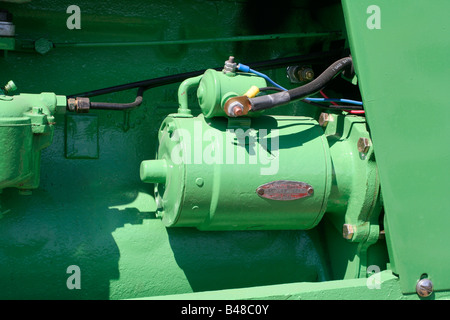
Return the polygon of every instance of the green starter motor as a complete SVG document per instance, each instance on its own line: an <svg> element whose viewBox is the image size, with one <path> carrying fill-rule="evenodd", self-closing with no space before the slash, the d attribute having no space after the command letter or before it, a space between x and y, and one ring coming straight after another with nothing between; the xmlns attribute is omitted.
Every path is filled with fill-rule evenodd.
<svg viewBox="0 0 450 320"><path fill-rule="evenodd" d="M167 115L159 130L159 147L156 159L141 162L140 175L143 182L155 184L155 196L158 206L158 214L166 226L195 227L201 230L263 230L310 229L316 226L326 212L341 228L343 223L364 221L377 206L379 195L379 185L375 163L370 150L360 150L357 143L361 139L369 139L364 118L352 115L330 115L325 125L310 117L298 116L272 116L254 112L252 116L230 117L223 110L228 99L244 95L253 85L259 88L267 86L264 78L238 73L231 75L208 69L203 75L183 81L179 89L179 113ZM193 117L187 105L187 89L198 86L197 95L202 114Z"/></svg>

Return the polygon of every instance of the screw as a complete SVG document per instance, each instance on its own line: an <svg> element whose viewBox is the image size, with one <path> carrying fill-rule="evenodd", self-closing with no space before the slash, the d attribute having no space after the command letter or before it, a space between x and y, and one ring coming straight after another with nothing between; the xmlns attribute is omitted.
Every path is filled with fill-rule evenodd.
<svg viewBox="0 0 450 320"><path fill-rule="evenodd" d="M416 290L417 294L421 297L427 297L431 295L433 291L433 286L432 282L428 279L426 278L422 278L424 279L419 280L416 286Z"/></svg>
<svg viewBox="0 0 450 320"><path fill-rule="evenodd" d="M319 124L320 126L325 127L329 124L327 123L334 121L334 119L332 115L328 113L321 113L320 117L319 118Z"/></svg>
<svg viewBox="0 0 450 320"><path fill-rule="evenodd" d="M354 234L354 226L349 224L344 224L343 227L343 238L349 240L351 240Z"/></svg>
<svg viewBox="0 0 450 320"><path fill-rule="evenodd" d="M369 139L367 138L363 138L363 137L359 139L357 143L358 150L360 153L367 154L370 149L371 143Z"/></svg>

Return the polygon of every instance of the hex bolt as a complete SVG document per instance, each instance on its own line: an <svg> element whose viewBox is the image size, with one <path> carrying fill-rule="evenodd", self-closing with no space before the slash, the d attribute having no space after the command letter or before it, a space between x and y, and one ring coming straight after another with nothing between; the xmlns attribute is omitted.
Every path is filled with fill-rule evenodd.
<svg viewBox="0 0 450 320"><path fill-rule="evenodd" d="M229 74L233 74L236 72L237 64L235 61L235 60L234 56L230 56L228 60L224 63L223 73Z"/></svg>
<svg viewBox="0 0 450 320"><path fill-rule="evenodd" d="M367 154L369 152L371 145L371 143L369 139L368 138L360 137L357 143L358 151L363 154Z"/></svg>
<svg viewBox="0 0 450 320"><path fill-rule="evenodd" d="M351 240L353 237L355 230L354 226L350 224L344 224L343 227L343 238L349 240Z"/></svg>
<svg viewBox="0 0 450 320"><path fill-rule="evenodd" d="M322 127L326 127L330 121L331 122L335 120L334 119L332 115L324 112L325 113L321 113L319 119L319 125Z"/></svg>
<svg viewBox="0 0 450 320"><path fill-rule="evenodd" d="M416 286L416 290L417 294L421 297L427 297L431 295L433 291L433 284L429 279L425 278L419 280Z"/></svg>

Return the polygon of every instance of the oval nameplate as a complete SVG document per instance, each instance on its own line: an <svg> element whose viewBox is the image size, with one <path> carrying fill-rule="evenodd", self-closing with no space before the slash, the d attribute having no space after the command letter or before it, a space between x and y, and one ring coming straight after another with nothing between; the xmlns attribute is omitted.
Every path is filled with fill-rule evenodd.
<svg viewBox="0 0 450 320"><path fill-rule="evenodd" d="M278 180L259 186L256 190L256 192L260 197L273 200L286 201L294 200L306 197L313 195L314 191L313 187L307 183L295 181L283 180Z"/></svg>

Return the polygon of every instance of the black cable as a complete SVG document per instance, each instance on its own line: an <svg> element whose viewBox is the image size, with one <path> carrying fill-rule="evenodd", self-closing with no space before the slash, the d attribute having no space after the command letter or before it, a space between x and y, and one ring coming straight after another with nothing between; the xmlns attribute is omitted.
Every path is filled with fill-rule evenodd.
<svg viewBox="0 0 450 320"><path fill-rule="evenodd" d="M362 106L350 105L323 105L317 102L314 102L306 99L302 99L301 101L318 107L327 109L348 110L364 110ZM263 87L258 89L260 92L269 91L277 91L281 92L286 91L282 89L277 87ZM323 101L322 103L327 103L327 101Z"/></svg>
<svg viewBox="0 0 450 320"><path fill-rule="evenodd" d="M324 88L327 84L348 67L352 65L352 59L349 57L345 57L335 62L331 65L314 80L302 86L293 89L272 94L255 97L249 99L252 106L251 111L257 111L271 108L289 103L291 101L305 98L318 92Z"/></svg>
<svg viewBox="0 0 450 320"><path fill-rule="evenodd" d="M130 83L115 86L71 95L67 95L67 98L84 97L90 97L112 93L136 88L143 87L150 89L151 88L167 85L184 81L186 79L200 75L204 73L206 69L183 73L156 78ZM304 62L321 61L324 59L329 59L343 53L342 50L334 50L334 51L314 53L303 55L256 62L251 64L253 67L261 70L287 66L296 63ZM210 68L219 71L223 69L223 67L217 68Z"/></svg>
<svg viewBox="0 0 450 320"><path fill-rule="evenodd" d="M261 87L263 88L259 88L260 93L261 92L266 91L280 91L278 92L284 91L283 89L276 87Z"/></svg>

